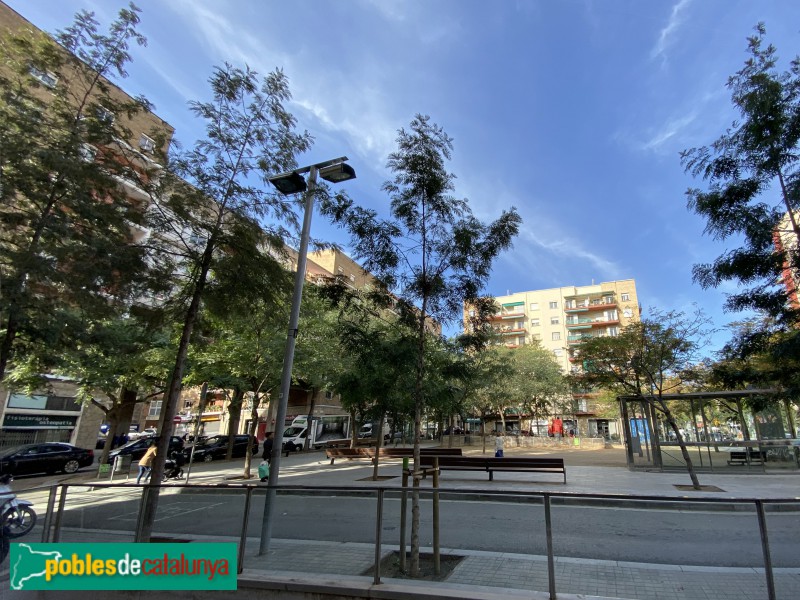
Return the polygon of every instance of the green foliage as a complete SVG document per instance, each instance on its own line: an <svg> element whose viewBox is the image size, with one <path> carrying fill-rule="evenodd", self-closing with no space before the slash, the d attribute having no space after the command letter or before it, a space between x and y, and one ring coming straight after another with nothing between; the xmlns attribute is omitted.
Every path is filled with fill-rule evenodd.
<svg viewBox="0 0 800 600"><path fill-rule="evenodd" d="M717 287L726 281L739 281L742 285L740 291L729 296L725 306L730 310L756 309L787 323L795 323L799 314L788 304L786 289L779 284L784 264L798 272L797 241L789 248L779 252L774 247L773 236L784 214L790 214L790 235L800 241L800 229L794 215L800 203L800 177L798 145L800 138L800 59L792 61L787 71L778 71L776 49L771 45L764 47L765 27L759 24L754 35L748 39L750 57L741 70L728 79L733 104L742 117L711 145L684 151L681 155L685 169L709 182L709 190L690 189L687 193L689 208L707 220L706 232L718 240L741 240L742 246L725 252L712 263L694 266L694 277L704 288Z"/></svg>
<svg viewBox="0 0 800 600"><path fill-rule="evenodd" d="M579 355L583 362L583 372L571 377L574 384L585 387L597 387L613 391L621 395L660 395L676 391L687 382L708 334L708 320L700 309L696 309L691 315L677 311L664 312L652 309L650 316L625 327L618 336L592 337L581 343Z"/></svg>
<svg viewBox="0 0 800 600"><path fill-rule="evenodd" d="M46 35L29 33L12 34L0 41L4 69L0 75L0 278L3 282L0 316L3 338L0 348L0 380L16 348L16 363L36 364L43 371L58 364L59 350L79 342L74 336L81 331L67 324L82 321L81 312L109 317L147 286L146 251L136 243L131 225L143 223L143 206L129 199L118 179L141 181L148 168L129 147L117 140L131 140L131 133L125 126L127 118L150 108L144 99L126 100L112 88L107 78L124 76L130 42L144 44L144 38L137 32L138 10L133 7L121 11L106 35L101 34L91 13L79 12L73 25L55 37L63 48Z"/></svg>
<svg viewBox="0 0 800 600"><path fill-rule="evenodd" d="M795 329L786 329L780 326L772 319L767 318L758 320L754 319L735 324L732 338L722 349L719 360L710 366L709 381L723 389L767 389L774 390L778 397L795 400L800 392L800 333ZM764 400L758 397L755 404L749 404L753 410L758 411L763 408Z"/></svg>
<svg viewBox="0 0 800 600"><path fill-rule="evenodd" d="M206 137L197 141L193 148L175 155L170 161L157 189L153 190L149 224L156 233L153 244L158 246L160 263L183 277L173 294L177 300L174 313L182 328L170 379L172 383L164 410L168 416L174 413L194 328L203 311L203 303L238 310L247 303L243 296L264 299L267 304L280 302L286 279L281 262L284 235L283 223L296 223L291 204L269 190L266 181L270 175L294 166L294 154L306 150L311 142L307 133L294 133L295 120L283 105L290 97L288 82L282 72L276 71L263 78L248 68L240 69L227 64L215 70L210 79L213 100L209 102L190 102L192 111L205 121Z"/></svg>

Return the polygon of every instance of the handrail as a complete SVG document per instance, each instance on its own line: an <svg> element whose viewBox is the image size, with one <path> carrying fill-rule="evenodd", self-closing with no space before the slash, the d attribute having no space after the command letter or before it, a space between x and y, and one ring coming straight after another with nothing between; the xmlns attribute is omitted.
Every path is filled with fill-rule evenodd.
<svg viewBox="0 0 800 600"><path fill-rule="evenodd" d="M384 499L387 494L403 495L408 490L402 487L376 486L360 486L256 485L248 483L186 484L148 484L137 486L120 483L100 483L94 481L82 483L59 483L52 486L46 514L42 541L59 542L62 519L69 488L113 488L140 489L143 496L155 487L185 490L209 490L232 491L245 494L245 514L242 519L239 534L238 573L242 571L249 510L254 492L273 490L277 492L329 492L334 491L375 496L377 509L375 526L374 583L380 584L381 539ZM549 597L556 600L556 589L551 512L553 499L575 499L625 501L655 501L665 504L718 504L754 505L760 534L765 575L769 600L775 600L776 594L764 506L771 504L800 504L800 497L768 498L737 497L733 498L650 495L548 491L491 490L477 488L443 489L443 487L417 490L424 496L440 494L471 495L506 497L510 495L532 499L541 498L545 509L545 524Z"/></svg>

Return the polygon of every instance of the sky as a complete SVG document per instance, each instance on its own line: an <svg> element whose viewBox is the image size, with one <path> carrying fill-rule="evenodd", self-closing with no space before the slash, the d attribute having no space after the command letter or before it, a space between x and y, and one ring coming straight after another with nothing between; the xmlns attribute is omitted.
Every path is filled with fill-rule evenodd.
<svg viewBox="0 0 800 600"><path fill-rule="evenodd" d="M765 22L768 40L777 47L782 70L800 51L800 3L795 0L750 1L746 0L336 0L138 0L147 47L133 47L128 79L115 82L132 95L144 94L156 107L155 112L176 129L175 138L188 148L202 133L202 124L189 113L187 101L209 99L208 79L214 67L227 62L266 73L280 67L288 76L293 97L288 108L315 140L312 150L297 159L300 166L346 155L358 178L341 185L357 203L387 214L389 201L381 185L392 177L385 165L399 132L417 113L428 115L455 140L449 170L456 175L455 196L468 199L473 213L484 221L496 219L504 209L516 207L524 222L511 250L498 257L486 291L492 295L633 278L645 316L653 309L691 312L697 304L721 331L713 337L710 352L729 338L723 326L746 315L722 312L725 296L736 284L705 291L692 280L692 265L711 262L736 241L721 242L704 235L705 220L687 210L686 189L706 185L683 171L680 151L713 143L737 117L725 83L746 61L747 40L757 22ZM68 26L77 10L91 10L104 28L125 4L106 0L3 0L35 25L50 33ZM347 237L316 214L311 235L346 247ZM764 200L777 201L774 188Z"/></svg>

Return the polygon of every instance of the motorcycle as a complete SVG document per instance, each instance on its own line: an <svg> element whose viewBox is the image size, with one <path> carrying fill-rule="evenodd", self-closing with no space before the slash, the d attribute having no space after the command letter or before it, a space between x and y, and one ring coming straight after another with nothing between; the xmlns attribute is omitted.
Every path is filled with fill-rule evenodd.
<svg viewBox="0 0 800 600"><path fill-rule="evenodd" d="M171 479L182 479L184 475L184 472L182 467L185 462L183 455L175 450L165 462L163 477L164 481Z"/></svg>
<svg viewBox="0 0 800 600"><path fill-rule="evenodd" d="M24 536L32 530L36 523L37 516L30 501L18 499L10 487L13 478L10 474L0 475L0 526L3 531L3 538L16 538Z"/></svg>

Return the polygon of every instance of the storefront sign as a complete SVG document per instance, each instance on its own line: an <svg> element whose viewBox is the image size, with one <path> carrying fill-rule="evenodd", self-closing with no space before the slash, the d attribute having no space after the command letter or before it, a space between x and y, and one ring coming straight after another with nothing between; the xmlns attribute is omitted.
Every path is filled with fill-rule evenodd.
<svg viewBox="0 0 800 600"><path fill-rule="evenodd" d="M19 414L6 414L3 421L3 428L26 428L49 429L74 429L78 416L27 415Z"/></svg>

